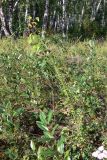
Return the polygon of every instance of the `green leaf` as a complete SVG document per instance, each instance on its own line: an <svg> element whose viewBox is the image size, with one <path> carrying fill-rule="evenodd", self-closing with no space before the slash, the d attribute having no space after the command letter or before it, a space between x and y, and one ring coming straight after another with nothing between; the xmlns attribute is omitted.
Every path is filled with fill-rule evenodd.
<svg viewBox="0 0 107 160"><path fill-rule="evenodd" d="M15 112L14 110L13 116L17 116L21 115L24 111L24 109L22 108L18 108Z"/></svg>
<svg viewBox="0 0 107 160"><path fill-rule="evenodd" d="M64 143L58 142L57 147L57 151L61 154L65 153L64 152Z"/></svg>
<svg viewBox="0 0 107 160"><path fill-rule="evenodd" d="M11 120L7 119L6 126L8 126L10 128L14 128L15 125L14 124Z"/></svg>
<svg viewBox="0 0 107 160"><path fill-rule="evenodd" d="M58 142L57 147L57 151L61 154L65 153L64 152L64 140L62 136Z"/></svg>
<svg viewBox="0 0 107 160"><path fill-rule="evenodd" d="M68 156L66 160L71 160L70 156Z"/></svg>
<svg viewBox="0 0 107 160"><path fill-rule="evenodd" d="M48 138L44 135L40 137L42 138L39 139L39 142L42 142L40 143L45 144L47 141L48 143L52 140Z"/></svg>
<svg viewBox="0 0 107 160"><path fill-rule="evenodd" d="M49 129L45 126L43 126L45 125L41 123L43 122L38 121L36 122L39 128L44 131L49 131Z"/></svg>
<svg viewBox="0 0 107 160"><path fill-rule="evenodd" d="M44 132L45 137L51 139L55 138L48 132Z"/></svg>
<svg viewBox="0 0 107 160"><path fill-rule="evenodd" d="M53 114L53 111L51 109L48 114L48 121L47 119L49 125L50 121L51 122Z"/></svg>
<svg viewBox="0 0 107 160"><path fill-rule="evenodd" d="M64 155L64 160L71 160L70 156L70 152L71 151L67 150Z"/></svg>
<svg viewBox="0 0 107 160"><path fill-rule="evenodd" d="M43 153L44 158L53 157L55 153L52 149L50 149L44 148Z"/></svg>
<svg viewBox="0 0 107 160"><path fill-rule="evenodd" d="M57 123L53 128L51 133L52 133L53 136L56 129L57 129L59 125Z"/></svg>
<svg viewBox="0 0 107 160"><path fill-rule="evenodd" d="M30 146L33 151L35 151L35 145L33 141L31 139Z"/></svg>
<svg viewBox="0 0 107 160"><path fill-rule="evenodd" d="M53 157L55 153L52 149L48 149L44 147L42 147L40 146L37 153L38 159L38 160L42 160L43 158L43 160L49 157Z"/></svg>
<svg viewBox="0 0 107 160"><path fill-rule="evenodd" d="M37 155L38 160L42 160L42 155L41 157L42 153L42 147L40 146L38 150Z"/></svg>
<svg viewBox="0 0 107 160"><path fill-rule="evenodd" d="M43 124L47 124L46 117L45 113L44 112L40 112L40 116L39 116L41 121Z"/></svg>

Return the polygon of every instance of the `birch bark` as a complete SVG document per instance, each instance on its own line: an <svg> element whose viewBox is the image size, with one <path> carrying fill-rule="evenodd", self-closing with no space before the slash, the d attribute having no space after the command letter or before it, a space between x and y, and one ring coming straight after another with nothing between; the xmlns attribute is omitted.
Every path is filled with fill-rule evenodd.
<svg viewBox="0 0 107 160"><path fill-rule="evenodd" d="M27 21L28 14L29 4L29 0L26 0L25 11L25 24Z"/></svg>
<svg viewBox="0 0 107 160"><path fill-rule="evenodd" d="M66 0L62 0L62 13L63 11L62 20L62 35L64 39L66 36Z"/></svg>
<svg viewBox="0 0 107 160"><path fill-rule="evenodd" d="M42 37L44 40L45 36L45 35L47 27L48 22L49 10L49 0L46 0L45 5L45 9L43 19L42 32Z"/></svg>
<svg viewBox="0 0 107 160"><path fill-rule="evenodd" d="M5 35L5 36L9 36L10 35L7 29L6 24L5 18L2 7L2 2L0 0L0 14L1 26L1 30L3 30Z"/></svg>

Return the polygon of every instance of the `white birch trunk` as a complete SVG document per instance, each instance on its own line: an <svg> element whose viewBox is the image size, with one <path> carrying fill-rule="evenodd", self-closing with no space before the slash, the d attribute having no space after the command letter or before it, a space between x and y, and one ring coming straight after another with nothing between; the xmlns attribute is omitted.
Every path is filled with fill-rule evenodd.
<svg viewBox="0 0 107 160"><path fill-rule="evenodd" d="M45 4L45 8L43 20L42 31L42 37L44 40L45 36L45 35L47 27L48 21L49 7L49 0L46 0Z"/></svg>
<svg viewBox="0 0 107 160"><path fill-rule="evenodd" d="M80 17L80 28L82 24L82 23L85 10L84 6L83 6Z"/></svg>
<svg viewBox="0 0 107 160"><path fill-rule="evenodd" d="M11 35L13 34L12 27L12 22L13 14L12 16L13 12L13 4L12 0L9 0L8 4L9 2L9 15L8 13L9 18L8 19L8 23L9 31Z"/></svg>
<svg viewBox="0 0 107 160"><path fill-rule="evenodd" d="M14 4L13 5L13 0L9 0L8 3L9 1L9 14L8 25L10 34L12 35L13 33L12 27L13 15L15 11L18 4L19 0L16 0Z"/></svg>
<svg viewBox="0 0 107 160"><path fill-rule="evenodd" d="M29 0L26 0L25 11L25 23L27 23L28 12L29 8Z"/></svg>
<svg viewBox="0 0 107 160"><path fill-rule="evenodd" d="M66 21L65 23L66 19L66 0L62 0L62 13L63 11L62 20L62 35L64 39L66 36Z"/></svg>
<svg viewBox="0 0 107 160"><path fill-rule="evenodd" d="M0 17L1 23L1 27L4 32L5 36L9 36L10 35L6 27L6 23L5 18L2 7L2 2L0 2Z"/></svg>
<svg viewBox="0 0 107 160"><path fill-rule="evenodd" d="M53 14L50 18L50 28L54 30L55 26L56 16L56 9L52 12Z"/></svg>

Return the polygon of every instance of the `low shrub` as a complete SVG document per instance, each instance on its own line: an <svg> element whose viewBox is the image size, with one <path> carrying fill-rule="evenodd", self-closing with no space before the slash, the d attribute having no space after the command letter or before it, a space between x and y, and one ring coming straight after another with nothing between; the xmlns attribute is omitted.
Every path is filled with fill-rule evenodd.
<svg viewBox="0 0 107 160"><path fill-rule="evenodd" d="M3 40L0 52L0 70L1 75L0 82L0 158L6 160L35 160L33 159L42 160L77 160L87 160L92 159L92 152L101 145L107 146L107 98L106 94L107 90L107 66L107 56L105 52L100 54L100 47L93 41L84 42L76 44L69 43L58 40L47 39L43 42L39 36L32 35L27 40L21 39L14 42L11 40Z"/></svg>

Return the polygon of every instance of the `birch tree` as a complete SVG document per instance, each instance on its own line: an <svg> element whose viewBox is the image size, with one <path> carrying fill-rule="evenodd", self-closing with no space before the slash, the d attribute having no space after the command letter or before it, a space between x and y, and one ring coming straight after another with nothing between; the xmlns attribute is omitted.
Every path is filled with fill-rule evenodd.
<svg viewBox="0 0 107 160"><path fill-rule="evenodd" d="M10 35L7 29L5 18L5 16L3 12L2 3L2 1L0 1L0 13L1 27L1 31L4 31L5 36L9 36Z"/></svg>
<svg viewBox="0 0 107 160"><path fill-rule="evenodd" d="M48 23L48 18L49 14L48 16L49 12L49 0L46 0L45 3L45 7L43 19L42 30L42 37L44 40L45 36L45 35Z"/></svg>
<svg viewBox="0 0 107 160"><path fill-rule="evenodd" d="M63 12L62 19L62 33L64 39L66 36L66 17L67 19L66 14L66 0L62 0L62 14Z"/></svg>
<svg viewBox="0 0 107 160"><path fill-rule="evenodd" d="M0 27L1 31L3 31L6 36L13 35L16 30L17 30L19 34L23 35L23 31L25 31L27 26L26 24L27 22L27 17L30 16L34 19L36 19L36 16L39 17L40 21L38 26L40 27L42 38L45 38L45 35L48 30L55 34L59 33L63 36L61 37L65 37L68 35L76 33L76 35L78 34L82 34L81 31L83 32L89 29L94 35L95 30L97 30L97 35L99 30L99 36L101 30L101 35L103 30L104 30L106 36L107 28L106 30L107 20L107 1L105 0L53 0L22 0L24 1L18 0L1 0L0 3Z"/></svg>
<svg viewBox="0 0 107 160"><path fill-rule="evenodd" d="M25 7L25 24L27 21L28 14L29 6L29 0L26 0Z"/></svg>

